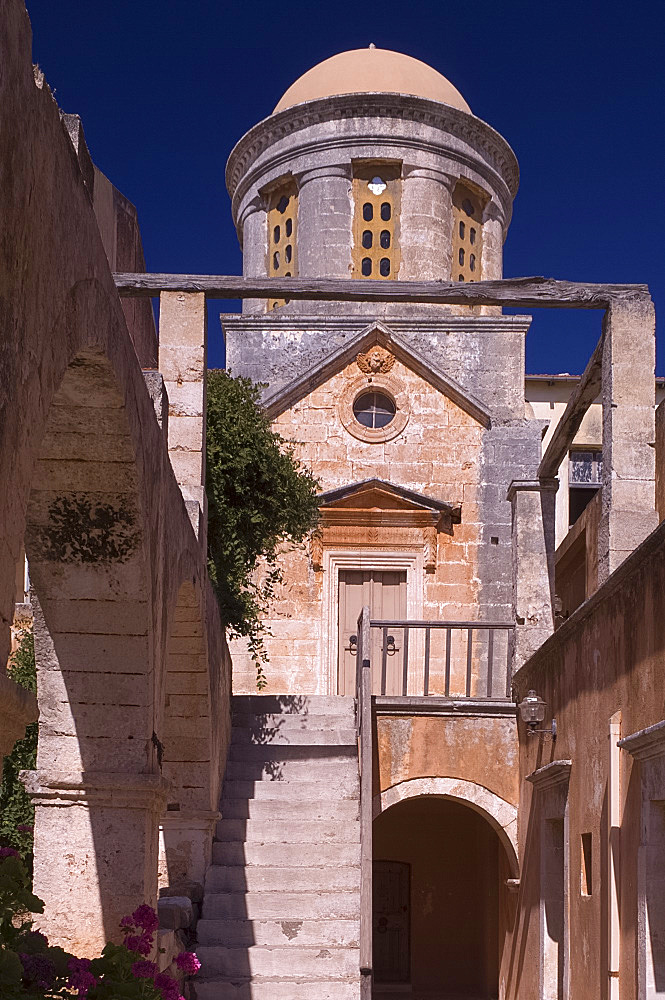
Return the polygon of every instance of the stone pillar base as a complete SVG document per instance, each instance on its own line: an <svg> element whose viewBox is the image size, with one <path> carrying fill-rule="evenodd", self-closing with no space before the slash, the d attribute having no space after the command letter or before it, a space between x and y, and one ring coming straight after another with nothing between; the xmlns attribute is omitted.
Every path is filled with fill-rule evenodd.
<svg viewBox="0 0 665 1000"><path fill-rule="evenodd" d="M21 771L21 778L35 806L34 893L45 901L45 913L38 917L37 925L48 937L51 944L59 945L81 957L95 957L109 940L121 941L120 919L144 902L156 907L157 889L158 820L166 805L167 783L160 775L82 772L65 773L40 771Z"/></svg>
<svg viewBox="0 0 665 1000"><path fill-rule="evenodd" d="M203 885L205 874L211 862L213 837L216 822L222 817L218 811L186 810L168 811L161 817L159 829L159 887L183 888L195 884Z"/></svg>

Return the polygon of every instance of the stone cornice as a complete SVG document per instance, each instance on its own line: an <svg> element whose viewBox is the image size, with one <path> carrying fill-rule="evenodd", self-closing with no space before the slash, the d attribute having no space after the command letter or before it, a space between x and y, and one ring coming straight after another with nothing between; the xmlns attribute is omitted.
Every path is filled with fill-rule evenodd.
<svg viewBox="0 0 665 1000"><path fill-rule="evenodd" d="M226 181L235 209L239 193L239 185L257 158L273 144L302 130L318 124L352 118L391 118L425 125L451 135L481 150L503 180L511 197L515 196L519 182L519 168L514 152L504 138L490 126L475 116L441 103L407 95L367 94L349 94L306 102L272 115L255 125L241 138L232 151L227 162ZM361 137L356 137L355 144L362 142Z"/></svg>
<svg viewBox="0 0 665 1000"><path fill-rule="evenodd" d="M387 323L394 332L409 331L428 333L466 332L473 333L519 333L526 335L531 323L531 316L524 315L476 316L459 316L447 314L435 319L428 316L402 318L391 315L389 319L383 316L372 316L367 314L349 315L331 315L295 313L291 314L273 312L256 315L237 313L220 313L222 325L229 324L241 330L281 330L291 332L327 330L361 332L370 325Z"/></svg>
<svg viewBox="0 0 665 1000"><path fill-rule="evenodd" d="M145 809L152 809L161 813L165 809L169 783L164 777L158 774L142 774L118 772L62 772L33 770L20 772L20 778L33 803L42 806L100 806Z"/></svg>
<svg viewBox="0 0 665 1000"><path fill-rule="evenodd" d="M548 478L547 479L531 480L513 480L508 489L506 497L506 501L512 501L518 492L557 492L559 484L558 478Z"/></svg>
<svg viewBox="0 0 665 1000"><path fill-rule="evenodd" d="M665 720L628 736L618 741L617 746L627 751L637 760L642 761L665 755Z"/></svg>
<svg viewBox="0 0 665 1000"><path fill-rule="evenodd" d="M555 760L543 766L526 776L526 779L533 784L535 788L542 790L553 787L560 784L568 783L572 764L571 760Z"/></svg>

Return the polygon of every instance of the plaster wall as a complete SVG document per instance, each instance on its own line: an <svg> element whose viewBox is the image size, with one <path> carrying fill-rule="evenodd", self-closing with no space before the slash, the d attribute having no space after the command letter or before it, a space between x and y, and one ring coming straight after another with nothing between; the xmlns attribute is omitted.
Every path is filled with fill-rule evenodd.
<svg viewBox="0 0 665 1000"><path fill-rule="evenodd" d="M487 789L506 802L518 806L518 744L514 717L486 717L469 713L465 715L376 715L376 729L378 750L375 794L406 781L435 775L466 780Z"/></svg>
<svg viewBox="0 0 665 1000"><path fill-rule="evenodd" d="M665 635L665 526L661 524L622 564L602 587L548 640L514 677L518 699L533 687L548 704L545 726L556 716L558 736L554 743L528 736L520 723L520 797L519 832L522 867L517 925L511 947L507 996L524 998L538 980L541 955L539 920L541 892L540 859L541 825L546 819L539 794L525 778L554 759L571 761L567 811L565 903L568 912L567 969L570 996L610 997L608 922L612 904L608 859L610 836L608 818L610 753L618 737L625 737L661 721L665 699L662 665ZM619 753L619 818L617 836L618 951L617 976L622 1000L636 1000L644 995L639 984L644 973L646 938L639 930L642 901L638 873L642 822L642 764L624 750ZM593 892L583 893L581 835L591 834ZM617 731L610 735L610 720L619 712Z"/></svg>

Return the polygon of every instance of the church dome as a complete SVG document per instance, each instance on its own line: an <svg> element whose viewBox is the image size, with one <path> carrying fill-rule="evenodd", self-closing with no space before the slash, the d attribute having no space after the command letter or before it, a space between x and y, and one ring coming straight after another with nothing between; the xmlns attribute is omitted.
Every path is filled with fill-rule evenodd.
<svg viewBox="0 0 665 1000"><path fill-rule="evenodd" d="M357 93L390 93L412 95L448 105L470 114L471 109L458 90L441 74L424 62L402 53L370 46L369 48L349 50L330 57L307 71L290 86L276 106L273 113L279 112L298 104L322 98Z"/></svg>

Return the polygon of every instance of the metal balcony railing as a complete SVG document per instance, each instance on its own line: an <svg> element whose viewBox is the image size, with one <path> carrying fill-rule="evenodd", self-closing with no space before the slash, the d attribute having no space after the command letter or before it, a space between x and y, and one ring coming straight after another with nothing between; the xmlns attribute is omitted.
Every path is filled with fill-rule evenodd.
<svg viewBox="0 0 665 1000"><path fill-rule="evenodd" d="M372 647L380 656L380 684L375 675L374 690L385 696L425 696L438 695L446 698L489 699L505 700L511 696L511 665L514 622L371 620L370 629L374 634L380 630L380 642L373 641Z"/></svg>

